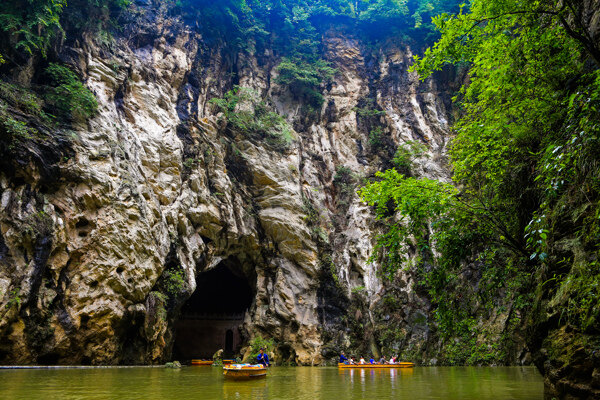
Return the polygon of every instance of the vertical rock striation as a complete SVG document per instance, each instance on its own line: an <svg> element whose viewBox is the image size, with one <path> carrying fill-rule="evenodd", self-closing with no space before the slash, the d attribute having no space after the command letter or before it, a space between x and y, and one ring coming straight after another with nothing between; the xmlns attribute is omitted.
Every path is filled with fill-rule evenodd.
<svg viewBox="0 0 600 400"><path fill-rule="evenodd" d="M428 151L416 161L412 174L448 181L445 157L449 120L447 79L420 82L408 70L412 50L391 40L375 52L343 26L324 31L324 57L338 70L332 84L324 89L325 102L319 112L310 112L276 81L277 58L268 51L257 56L232 50L226 43L209 44L179 21L148 7L128 26L109 50L85 39L61 50L62 57L79 70L99 101L99 115L76 127L72 141L59 142L45 149L28 147L25 156L0 173L0 363L159 363L169 359L173 340L173 325L181 306L196 288L196 276L225 262L234 264L253 290L254 298L242 324L245 340L258 335L275 338L279 360L318 365L344 347L376 352L382 339L365 327L363 339L352 335L352 323L377 324L375 311L389 291L399 299L401 314L394 322L404 334L394 349L409 346L418 357L435 356L435 347L427 351L429 307L426 296L415 292L410 272L402 272L393 285L382 283L370 258L376 233L386 227L378 226L370 209L354 193L363 179L388 166L396 148L409 140L421 142ZM267 99L294 128L295 142L282 150L230 130L209 99L222 96L235 85L251 88ZM179 287L164 292L175 272L181 279Z"/></svg>

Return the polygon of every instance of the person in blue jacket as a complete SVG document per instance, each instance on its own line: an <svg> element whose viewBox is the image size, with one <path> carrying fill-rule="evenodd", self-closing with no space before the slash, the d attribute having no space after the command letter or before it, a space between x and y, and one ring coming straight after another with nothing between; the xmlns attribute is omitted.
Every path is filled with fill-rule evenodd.
<svg viewBox="0 0 600 400"><path fill-rule="evenodd" d="M347 364L348 363L348 359L346 357L344 352L342 351L340 355L340 358L339 363L343 363Z"/></svg>
<svg viewBox="0 0 600 400"><path fill-rule="evenodd" d="M270 365L268 355L265 353L263 348L260 348L260 351L257 357L257 359L258 363L264 365L264 366L268 366Z"/></svg>

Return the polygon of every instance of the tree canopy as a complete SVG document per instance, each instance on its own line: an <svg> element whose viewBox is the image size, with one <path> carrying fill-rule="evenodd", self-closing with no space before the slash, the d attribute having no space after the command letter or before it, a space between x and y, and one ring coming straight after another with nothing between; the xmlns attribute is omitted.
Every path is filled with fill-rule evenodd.
<svg viewBox="0 0 600 400"><path fill-rule="evenodd" d="M454 124L450 155L454 182L459 191L425 179L415 180L389 170L362 190L363 200L377 206L378 218L384 218L393 227L379 238L375 259L380 258L384 274L388 276L403 265L404 260L397 257L397 243L419 244L418 252L429 267L423 270L422 281L436 303L441 329L458 326L461 318L451 318L465 312L452 307L453 287L465 262L478 262L485 275L505 279L498 284L505 296L526 296L522 306L545 297L557 296L555 302L566 302L564 319L576 329L598 329L597 283L600 277L596 260L580 254L595 254L600 244L600 170L598 166L600 154L600 78L597 42L588 23L591 10L583 9L584 5L571 1L543 2L528 0L474 0L455 14L444 14L432 19L442 37L421 57L415 57L414 69L424 78L449 65L468 66L468 79L454 99L460 115ZM390 203L404 218L396 219L387 207ZM515 282L521 282L514 290L506 290Z"/></svg>

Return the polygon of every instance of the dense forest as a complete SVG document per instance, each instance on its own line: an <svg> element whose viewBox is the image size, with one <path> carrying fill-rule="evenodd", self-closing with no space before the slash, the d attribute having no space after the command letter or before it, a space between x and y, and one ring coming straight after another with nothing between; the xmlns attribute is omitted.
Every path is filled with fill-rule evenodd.
<svg viewBox="0 0 600 400"><path fill-rule="evenodd" d="M597 28L588 23L592 10L581 3L571 2L548 3L521 1L493 2L475 1L455 15L434 17L434 22L442 36L421 58L416 57L414 68L423 78L449 64L462 65L469 69L469 80L453 98L459 110L450 151L454 182L450 184L407 176L394 169L379 174L380 181L367 185L361 192L362 198L377 207L379 218L386 220L393 228L379 238L378 246L383 253L382 269L385 274L393 274L404 262L403 250L414 243L419 249L421 282L437 305L436 316L441 332L449 335L464 334L466 345L474 335L474 320L469 303L480 301L461 294L461 272L465 261L478 262L488 297L479 300L492 304L494 296L512 298L514 323L525 320L530 346L548 347L553 363L538 365L542 370L556 368L568 369L572 357L591 361L599 345L598 262L599 228L598 177L600 84ZM406 218L397 224L390 213L391 209ZM474 354L471 347L460 350L465 356ZM548 332L559 327L559 331L547 338Z"/></svg>
<svg viewBox="0 0 600 400"><path fill-rule="evenodd" d="M323 90L335 80L337 71L323 56L323 34L333 26L349 26L374 49L390 39L411 46L416 55L410 71L423 79L451 73L460 77L459 89L452 96L452 134L447 157L453 180L445 182L414 175L410 165L424 150L416 142L397 148L388 168L364 180L357 194L373 209L382 228L370 261L377 265L379 278L392 283L400 271L413 270L417 280L415 290L426 294L433 306L434 328L444 344L446 365L507 363L514 331L524 332L534 362L544 374L589 383L600 367L600 261L597 256L600 244L600 31L597 1L475 0L464 2L452 0L225 0L165 0L159 4L165 14L175 16L202 36L206 46L225 44L230 51L259 55L271 52L277 61L277 83L286 87L309 116L319 115L324 107ZM80 74L59 49L90 36L108 53L115 37L129 35L130 21L136 18L136 3L125 0L6 0L0 12L0 165L7 172L30 156L23 148L44 148L50 141L62 148L55 157L68 159L68 143L73 126L94 117L99 101L80 79ZM285 118L269 112L267 104L237 86L236 77L227 96L211 100L233 129L258 132L268 137L273 129L284 136ZM498 311L498 304L509 307L509 328L498 343L482 345L479 321ZM466 267L475 265L480 277L474 289L465 273ZM377 107L357 109L373 120L385 112ZM256 114L237 112L236 105L252 100ZM375 125L370 136L374 148L383 132ZM344 170L338 170L338 181L344 179ZM35 222L44 227L44 215Z"/></svg>

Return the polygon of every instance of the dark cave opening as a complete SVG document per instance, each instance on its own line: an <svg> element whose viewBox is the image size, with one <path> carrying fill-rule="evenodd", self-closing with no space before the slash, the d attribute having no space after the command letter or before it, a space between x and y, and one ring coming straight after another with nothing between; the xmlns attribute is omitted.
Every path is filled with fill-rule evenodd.
<svg viewBox="0 0 600 400"><path fill-rule="evenodd" d="M197 286L195 291L182 307L180 316L175 325L175 339L173 347L173 359L177 360L186 361L193 359L207 359L220 349L224 350L223 358L230 358L237 354L243 343L244 339L239 329L244 320L245 314L250 307L254 298L254 289L242 271L241 266L237 260L231 258L223 261L214 268L199 275L196 280Z"/></svg>

